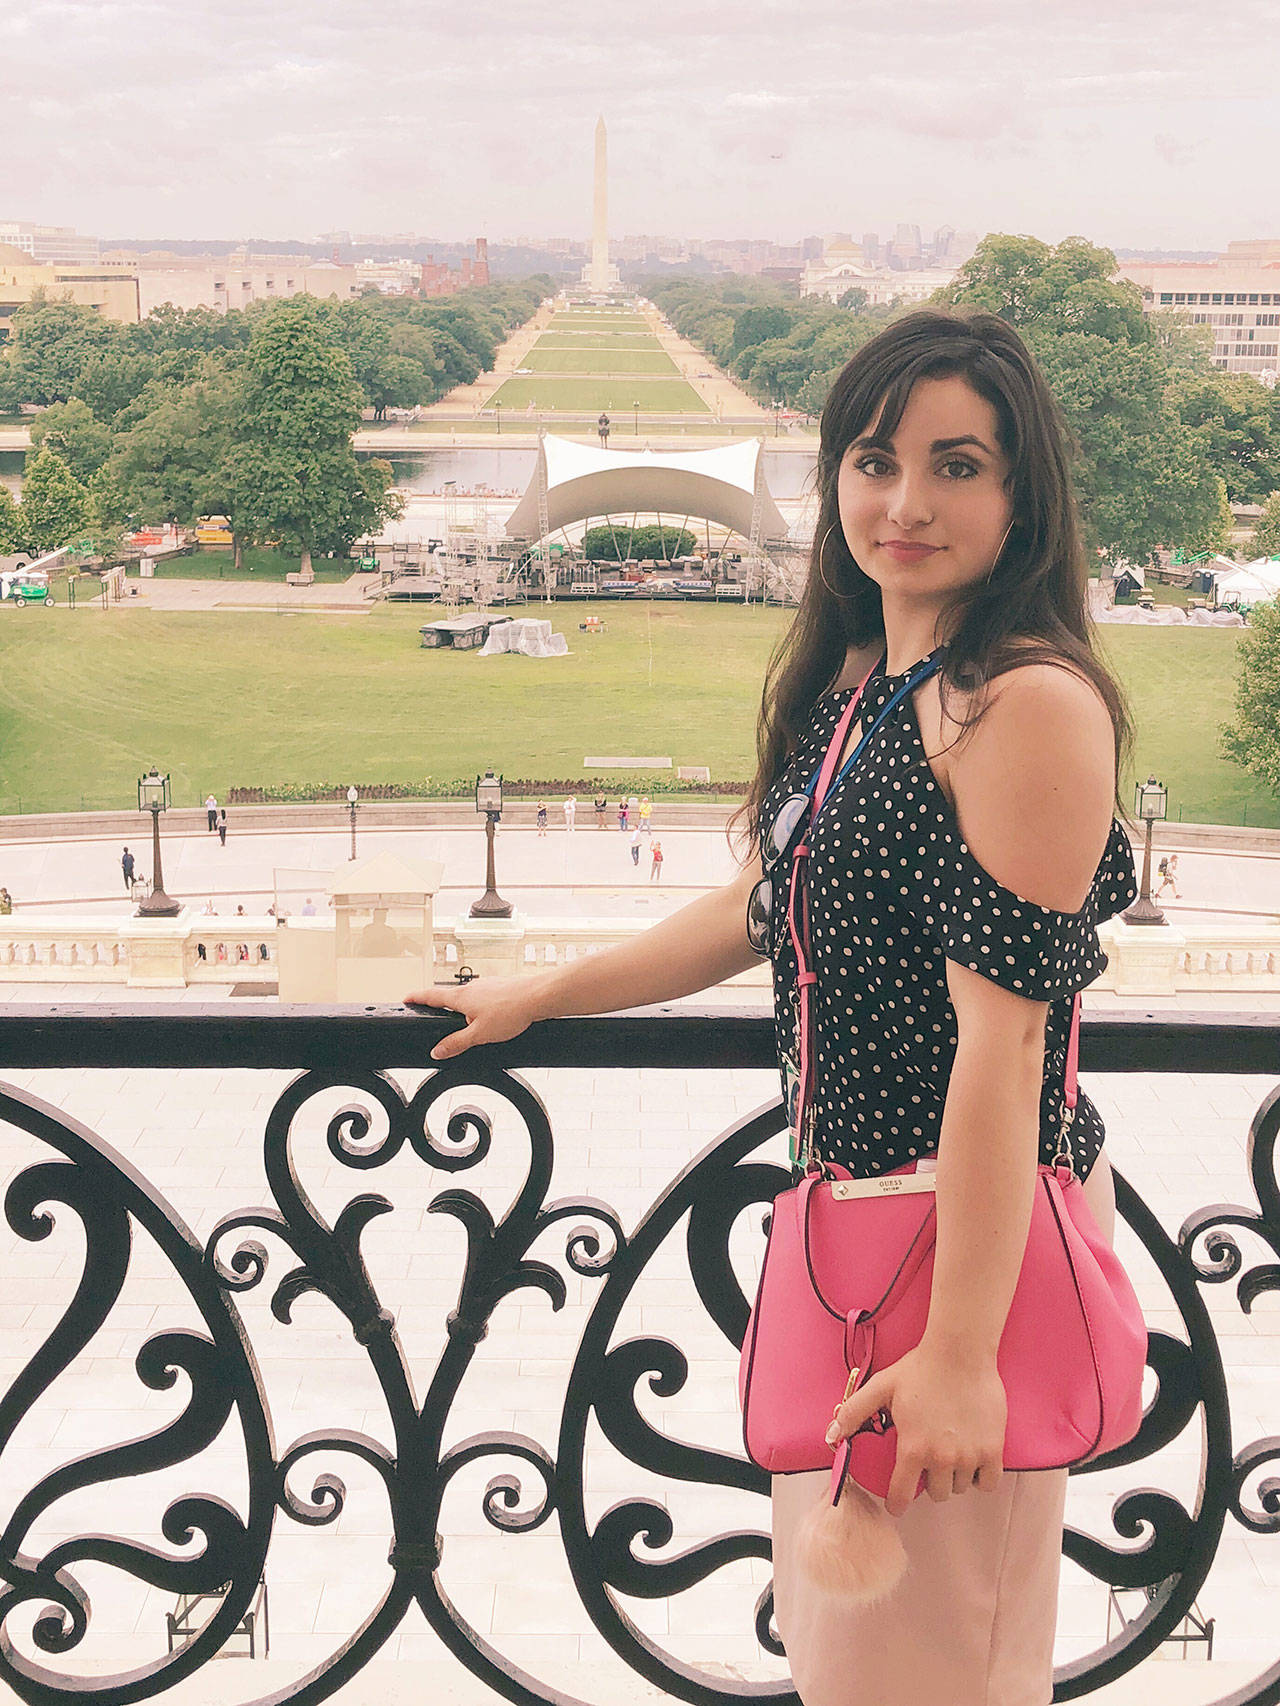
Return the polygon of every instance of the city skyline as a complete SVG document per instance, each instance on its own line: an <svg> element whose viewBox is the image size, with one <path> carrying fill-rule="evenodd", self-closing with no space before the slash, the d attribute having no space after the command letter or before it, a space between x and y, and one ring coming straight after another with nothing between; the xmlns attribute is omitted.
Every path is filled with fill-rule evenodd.
<svg viewBox="0 0 1280 1706"><path fill-rule="evenodd" d="M610 124L613 228L698 230L715 239L751 231L770 241L833 227L883 228L907 216L922 225L1030 232L1052 242L1075 233L1112 246L1216 251L1232 236L1262 234L1255 183L1239 161L1267 155L1278 52L1262 0L1241 0L1228 33L1206 29L1203 6L1135 0L1118 15L1099 0L1063 0L1051 10L983 0L963 9L925 0L902 10L815 0L795 30L773 0L712 0L695 14L669 0L636 11L610 0L566 0L535 16L505 0L463 18L436 0L392 0L359 19L334 0L283 0L265 13L245 0L125 0L106 10L87 0L10 0L1 84L10 121L10 177L23 203L12 214L99 232L207 236L210 232L428 229L467 237L530 229L589 236L591 202L590 139L597 112Z"/></svg>

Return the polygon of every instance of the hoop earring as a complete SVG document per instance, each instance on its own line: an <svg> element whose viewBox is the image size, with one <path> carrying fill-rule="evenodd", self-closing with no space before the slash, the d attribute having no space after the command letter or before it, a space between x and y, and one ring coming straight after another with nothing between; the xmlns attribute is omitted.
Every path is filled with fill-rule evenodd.
<svg viewBox="0 0 1280 1706"><path fill-rule="evenodd" d="M847 600L854 595L840 592L830 585L823 571L823 561L826 543L837 524L833 523L828 528L824 536L819 550L818 565L819 577L824 587L834 598Z"/></svg>
<svg viewBox="0 0 1280 1706"><path fill-rule="evenodd" d="M995 569L998 565L1015 522L1013 518L1009 523L985 580L988 584Z"/></svg>

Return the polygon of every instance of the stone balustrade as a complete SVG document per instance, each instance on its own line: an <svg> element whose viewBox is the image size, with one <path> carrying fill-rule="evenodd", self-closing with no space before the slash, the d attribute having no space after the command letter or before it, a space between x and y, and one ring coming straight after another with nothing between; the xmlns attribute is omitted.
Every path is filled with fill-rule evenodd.
<svg viewBox="0 0 1280 1706"><path fill-rule="evenodd" d="M270 916L201 918L185 913L168 920L53 915L0 918L0 983L82 982L153 988L236 983L274 986L277 981L276 920ZM1280 925L1177 922L1162 926L1131 926L1118 919L1101 925L1100 935L1110 963L1093 988L1135 998L1201 991L1280 993ZM480 975L513 975L564 963L625 941L651 927L654 920L638 918L516 918L510 920L436 919L431 960L440 981L451 977L463 964ZM770 967L763 961L728 982L768 990Z"/></svg>

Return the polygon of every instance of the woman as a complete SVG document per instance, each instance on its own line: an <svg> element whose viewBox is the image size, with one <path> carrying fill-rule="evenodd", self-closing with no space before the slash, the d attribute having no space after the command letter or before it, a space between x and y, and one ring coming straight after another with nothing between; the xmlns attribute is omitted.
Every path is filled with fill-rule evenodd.
<svg viewBox="0 0 1280 1706"><path fill-rule="evenodd" d="M874 1407L891 1411L898 1450L886 1508L898 1521L909 1564L900 1588L875 1607L852 1609L803 1591L795 1566L798 1522L826 1486L826 1473L774 1478L775 1599L778 1622L804 1706L1044 1706L1049 1700L1066 1471L1003 1472L1006 1402L995 1359L1029 1228L1036 1165L1056 1148L1072 997L1105 966L1094 927L1135 897L1131 845L1112 813L1129 726L1120 693L1092 649L1086 615L1086 570L1067 466L1066 427L1018 334L996 316L920 310L899 319L861 349L838 377L821 417L818 523L805 598L765 677L756 780L743 808L755 854L784 801L807 781L860 681L867 724L923 659L941 666L898 704L807 832L816 1005L816 1146L861 1177L936 1158L938 1234L928 1327L919 1345L841 1406L834 1435L851 1433ZM460 1010L469 1022L432 1050L437 1059L516 1034L531 1020L672 999L745 970L741 908L760 876L753 858L738 878L625 945L539 976L423 993L411 1000ZM1098 1112L1082 1093L1070 1134L1087 1201L1109 1239L1115 1208ZM778 904L769 928L780 1061L790 1051L794 968Z"/></svg>

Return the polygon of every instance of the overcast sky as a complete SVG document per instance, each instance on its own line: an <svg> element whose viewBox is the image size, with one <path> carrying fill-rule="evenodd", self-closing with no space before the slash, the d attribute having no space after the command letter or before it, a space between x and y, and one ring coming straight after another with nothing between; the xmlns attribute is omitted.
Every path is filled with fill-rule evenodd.
<svg viewBox="0 0 1280 1706"><path fill-rule="evenodd" d="M446 238L589 235L593 122L602 111L610 128L611 232L797 239L806 233L888 231L896 221L1033 233L1052 241L1074 232L1111 245L1217 249L1233 237L1280 235L1276 198L1278 19L1276 0L1109 0L541 0L1 0L0 92L5 144L0 213L111 236L312 237L324 230L410 231Z"/></svg>

